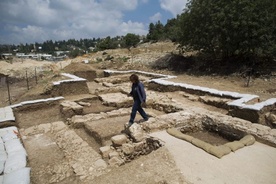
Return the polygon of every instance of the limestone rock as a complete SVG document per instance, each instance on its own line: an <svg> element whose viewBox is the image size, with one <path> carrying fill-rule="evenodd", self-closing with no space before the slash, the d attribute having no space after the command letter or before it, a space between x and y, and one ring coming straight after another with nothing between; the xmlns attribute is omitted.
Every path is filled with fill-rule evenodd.
<svg viewBox="0 0 276 184"><path fill-rule="evenodd" d="M74 128L79 128L83 126L84 122L86 122L86 118L84 116L78 115L76 115L72 117L70 121L70 125L71 123Z"/></svg>
<svg viewBox="0 0 276 184"><path fill-rule="evenodd" d="M272 113L266 113L265 117L269 122L270 123L276 125L276 115Z"/></svg>
<svg viewBox="0 0 276 184"><path fill-rule="evenodd" d="M100 148L100 152L103 158L108 158L110 152L112 152L111 148L109 147L111 146L105 146Z"/></svg>
<svg viewBox="0 0 276 184"><path fill-rule="evenodd" d="M127 137L123 134L119 135L117 135L112 137L111 139L112 143L116 146L120 146L127 142Z"/></svg>
<svg viewBox="0 0 276 184"><path fill-rule="evenodd" d="M118 157L119 155L119 153L115 151L113 151L109 153L109 158L111 159L113 157Z"/></svg>
<svg viewBox="0 0 276 184"><path fill-rule="evenodd" d="M116 157L112 157L108 162L110 166L120 166L124 164L124 160L120 159L122 158Z"/></svg>
<svg viewBox="0 0 276 184"><path fill-rule="evenodd" d="M82 106L86 106L90 107L91 105L91 103L84 102L81 101L77 103Z"/></svg>
<svg viewBox="0 0 276 184"><path fill-rule="evenodd" d="M124 107L132 104L132 98L128 97L127 96L127 95L120 93L106 93L108 94L103 94L99 95L100 99L104 102L102 103L108 106L120 107Z"/></svg>
<svg viewBox="0 0 276 184"><path fill-rule="evenodd" d="M81 115L83 112L83 106L80 105L75 102L69 101L64 101L60 104L61 106L61 112L64 116L66 118L70 118L75 115Z"/></svg>
<svg viewBox="0 0 276 184"><path fill-rule="evenodd" d="M126 144L128 143L122 145L122 150L124 154L129 155L133 153L134 151L134 146L131 144Z"/></svg>
<svg viewBox="0 0 276 184"><path fill-rule="evenodd" d="M135 151L139 151L143 150L144 146L145 146L145 142L144 141L140 141L142 142L134 143L133 142L134 148Z"/></svg>
<svg viewBox="0 0 276 184"><path fill-rule="evenodd" d="M129 129L131 137L136 141L134 142L140 142L146 138L146 136L142 128L139 124L135 123L129 128Z"/></svg>
<svg viewBox="0 0 276 184"><path fill-rule="evenodd" d="M99 169L97 170L101 169L105 169L107 166L106 162L102 159L98 159L94 164L96 169Z"/></svg>

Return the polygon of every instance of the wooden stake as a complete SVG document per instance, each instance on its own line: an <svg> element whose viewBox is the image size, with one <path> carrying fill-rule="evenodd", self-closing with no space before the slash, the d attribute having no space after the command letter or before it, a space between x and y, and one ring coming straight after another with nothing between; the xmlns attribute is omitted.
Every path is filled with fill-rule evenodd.
<svg viewBox="0 0 276 184"><path fill-rule="evenodd" d="M8 75L6 79L6 80L8 92L9 105L11 105L11 101L10 92L9 84Z"/></svg>
<svg viewBox="0 0 276 184"><path fill-rule="evenodd" d="M38 83L37 80L37 75L36 66L35 69L35 75L36 85Z"/></svg>
<svg viewBox="0 0 276 184"><path fill-rule="evenodd" d="M26 76L27 88L29 91L29 87L28 74L26 69Z"/></svg>

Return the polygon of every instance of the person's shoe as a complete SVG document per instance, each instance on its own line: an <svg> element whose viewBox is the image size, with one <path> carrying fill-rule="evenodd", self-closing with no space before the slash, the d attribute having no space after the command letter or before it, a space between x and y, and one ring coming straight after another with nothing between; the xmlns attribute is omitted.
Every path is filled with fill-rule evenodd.
<svg viewBox="0 0 276 184"><path fill-rule="evenodd" d="M129 122L125 124L125 129L128 129L132 124L133 123Z"/></svg>
<svg viewBox="0 0 276 184"><path fill-rule="evenodd" d="M149 118L144 119L140 120L139 119L139 123L142 123L148 121Z"/></svg>

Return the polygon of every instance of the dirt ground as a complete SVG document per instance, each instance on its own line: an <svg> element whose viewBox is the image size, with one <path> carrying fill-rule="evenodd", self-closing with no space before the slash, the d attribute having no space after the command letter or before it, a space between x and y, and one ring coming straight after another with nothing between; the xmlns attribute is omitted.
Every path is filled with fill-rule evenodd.
<svg viewBox="0 0 276 184"><path fill-rule="evenodd" d="M156 151L148 155L135 160L130 163L125 165L94 179L93 183L105 184L106 183L156 183L160 184L175 183L187 183L173 161L170 154L166 148L161 148ZM67 162L63 162L65 157L53 142L50 135L45 134L47 142L39 142L42 144L49 145L47 148L40 145L36 145L32 140L27 141L27 148L32 149L28 151L29 166L36 167L31 176L32 183L84 183L75 177ZM276 97L276 77L272 76L264 78L251 78L248 88L246 85L247 79L240 76L195 76L178 73L176 78L170 81L185 83L217 89L225 91L229 91L259 95L261 101L271 98ZM66 121L59 113L59 106L58 105L48 106L42 109L29 109L25 111L15 112L15 115L19 128L27 128L59 121ZM45 73L41 72L38 78L38 84L35 84L34 79L32 79L29 91L26 87L26 80L22 78L21 82L14 82L10 85L11 99L11 105L22 101L50 97L41 94L49 81L48 81ZM149 67L148 63L135 62L135 58L142 57L139 54L143 55L143 51L137 52L136 57L129 62L124 62L120 61L114 62L110 61L96 62L92 62L91 66L99 71L102 69L128 69L141 70L166 74L175 75L173 71L156 71ZM107 107L101 104L100 100L92 100L88 98L79 98L86 102L91 103L91 106L85 107L84 114L105 112L115 109L112 107ZM87 58L92 61L94 58L103 56L95 54L62 63L47 63L55 69L50 72L52 76L59 72L63 72L62 68L73 62L82 65L81 61ZM93 140L86 130L86 129L75 129L76 134L84 140L97 151L101 145L94 138ZM9 105L7 85L0 85L0 108ZM56 177L58 172L49 170L52 167L58 167L61 165L66 168L65 175L67 176L65 180L52 180ZM156 46L157 50L152 50L152 54L153 61L157 57L171 51L174 47L170 46L166 52L165 46ZM200 103L186 100L184 103L189 103L194 106L196 105L225 114L225 110L205 105ZM5 66L8 70L21 71L23 67L18 67L15 61L12 65L1 64L1 71L5 71ZM89 81L88 86L90 93L94 94L99 84ZM116 129L112 132L117 132L122 129L125 121L111 128ZM103 129L108 129L108 121L103 120L101 124L106 124ZM39 66L39 62L32 61L28 64ZM70 96L64 98L71 99L77 98ZM114 56L121 53L113 51ZM170 93L176 98L178 94ZM47 163L56 163L53 165L47 165ZM81 66L81 70L85 70L85 67ZM79 70L74 67L74 72ZM26 67L29 61L25 61ZM98 124L92 126L100 127ZM41 66L46 63L40 63ZM107 137L113 136L108 134ZM126 55L130 53L122 53ZM35 137L38 139L43 137ZM6 61L0 61L1 63Z"/></svg>

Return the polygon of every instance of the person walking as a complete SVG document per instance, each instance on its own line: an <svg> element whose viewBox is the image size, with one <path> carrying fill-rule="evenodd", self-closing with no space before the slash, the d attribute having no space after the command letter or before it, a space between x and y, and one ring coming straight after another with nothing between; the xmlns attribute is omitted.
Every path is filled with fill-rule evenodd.
<svg viewBox="0 0 276 184"><path fill-rule="evenodd" d="M146 101L146 94L143 83L139 81L139 77L135 74L132 74L129 79L132 83L132 86L131 91L128 95L128 96L132 96L133 98L134 103L133 104L131 113L129 122L127 126L128 127L130 127L134 122L135 117L137 112L137 110L146 122L148 119L148 115L147 115L142 107L145 105Z"/></svg>

